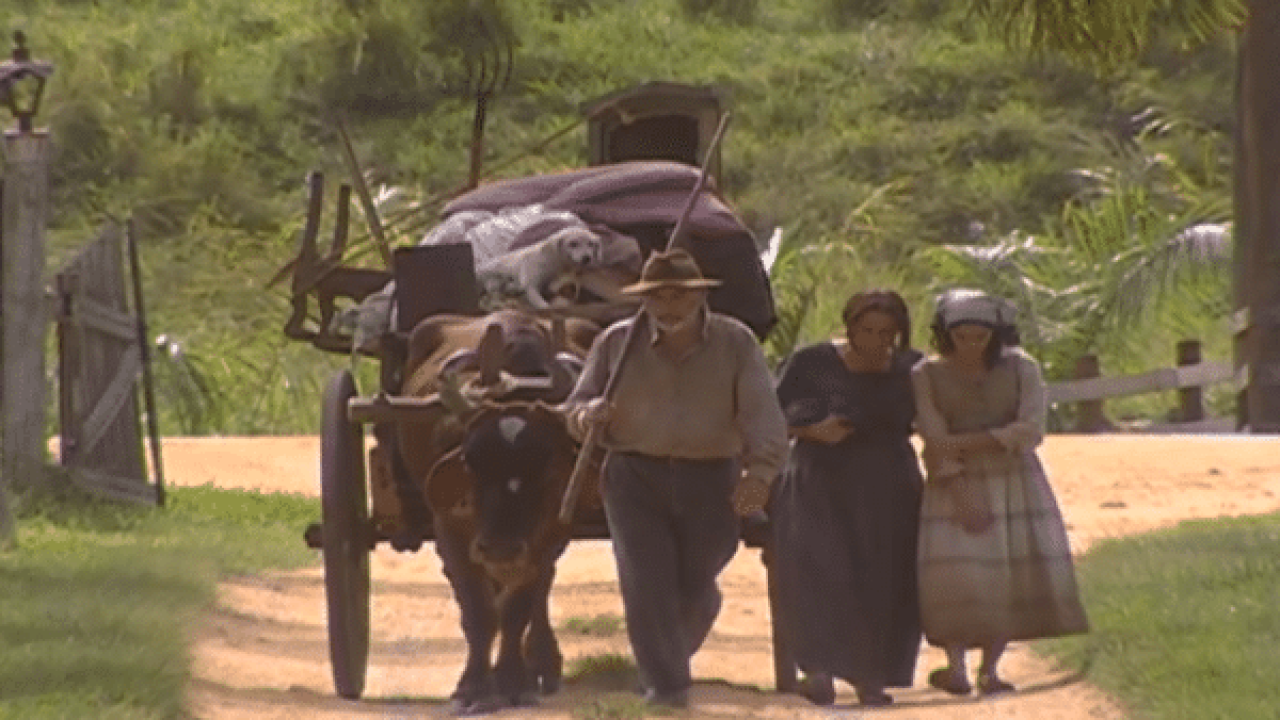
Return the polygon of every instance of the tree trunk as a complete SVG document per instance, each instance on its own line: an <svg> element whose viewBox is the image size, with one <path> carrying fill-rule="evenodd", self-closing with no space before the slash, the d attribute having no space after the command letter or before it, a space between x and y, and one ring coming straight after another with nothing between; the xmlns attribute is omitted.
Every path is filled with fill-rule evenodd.
<svg viewBox="0 0 1280 720"><path fill-rule="evenodd" d="M1240 42L1238 79L1236 151L1236 306L1244 311L1242 334L1237 345L1238 358L1249 365L1249 384L1245 394L1245 413L1252 432L1280 433L1280 52L1280 4L1272 0L1249 0L1249 16Z"/></svg>

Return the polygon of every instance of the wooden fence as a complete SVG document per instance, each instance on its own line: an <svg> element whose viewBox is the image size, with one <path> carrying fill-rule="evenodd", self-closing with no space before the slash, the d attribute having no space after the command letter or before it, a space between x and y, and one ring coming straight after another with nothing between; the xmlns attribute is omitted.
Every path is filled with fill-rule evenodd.
<svg viewBox="0 0 1280 720"><path fill-rule="evenodd" d="M117 224L108 224L95 239L56 275L57 304L59 451L61 465L69 470L72 483L88 491L117 500L164 504L164 486L152 386L136 246L131 223L124 232ZM148 482L139 418L138 392L140 384L146 408L155 484ZM123 261L127 250L131 268L133 312L127 300Z"/></svg>
<svg viewBox="0 0 1280 720"><path fill-rule="evenodd" d="M1144 432L1213 433L1238 431L1238 418L1206 418L1203 400L1203 387L1226 381L1242 387L1244 373L1226 363L1202 362L1200 341L1185 340L1178 343L1176 349L1176 366L1123 377L1101 377L1097 357L1093 355L1082 356L1077 362L1075 369L1076 379L1049 383L1049 403L1073 403L1077 409L1073 431L1088 433L1112 431L1118 428L1105 416L1104 399L1172 390L1178 390L1179 407L1171 413L1171 421L1143 427Z"/></svg>
<svg viewBox="0 0 1280 720"><path fill-rule="evenodd" d="M57 276L57 293L50 293L45 278L45 235L49 206L48 179L50 148L48 133L20 127L17 132L4 132L0 171L0 540L0 549L16 545L16 527L10 500L10 488L52 489L61 478L96 494L120 500L163 504L164 492L147 351L146 330L136 250L131 231L127 233L135 315L130 314L125 292L120 229L108 229ZM45 353L51 301L56 304L59 350L59 414L62 427L59 448L63 467L57 471L47 466ZM142 374L156 483L148 483L138 423L137 383Z"/></svg>

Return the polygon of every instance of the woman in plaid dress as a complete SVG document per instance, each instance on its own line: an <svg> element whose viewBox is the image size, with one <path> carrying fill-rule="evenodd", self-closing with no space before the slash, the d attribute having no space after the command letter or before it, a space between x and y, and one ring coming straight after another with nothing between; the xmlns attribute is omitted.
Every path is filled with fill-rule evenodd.
<svg viewBox="0 0 1280 720"><path fill-rule="evenodd" d="M1078 595L1072 559L1062 517L1036 452L1044 433L1046 390L1037 362L1014 344L1011 307L1003 300L978 291L959 290L940 296L932 328L937 355L920 362L912 371L918 430L925 442L923 456L927 476L922 505L919 544L919 584L922 624L927 641L946 650L948 665L929 674L930 685L960 696L972 692L965 664L965 650L977 647L983 651L976 684L983 695L1014 690L998 673L997 664L1008 642L1086 632L1087 622Z"/></svg>

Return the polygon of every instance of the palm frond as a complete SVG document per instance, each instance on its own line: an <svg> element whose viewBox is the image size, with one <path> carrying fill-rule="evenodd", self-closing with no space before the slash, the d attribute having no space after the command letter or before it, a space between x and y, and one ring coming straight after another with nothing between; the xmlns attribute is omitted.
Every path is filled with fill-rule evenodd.
<svg viewBox="0 0 1280 720"><path fill-rule="evenodd" d="M775 365L794 352L802 340L803 330L812 312L815 303L817 279L804 261L805 254L794 248L779 248L777 257L769 268L777 304L777 321L766 342L766 354Z"/></svg>
<svg viewBox="0 0 1280 720"><path fill-rule="evenodd" d="M1061 263L1062 250L1048 246L1035 237L1015 232L993 244L984 246L946 245L925 250L924 257L940 278L950 279L935 285L935 293L954 283L973 285L993 294L1012 299L1019 307L1024 319L1024 341L1030 346L1040 346L1045 342L1047 333L1054 336L1061 335L1061 329L1044 315L1044 309L1055 302L1056 294L1052 288L1052 273L1049 269Z"/></svg>
<svg viewBox="0 0 1280 720"><path fill-rule="evenodd" d="M1122 325L1130 324L1147 315L1149 311L1165 294L1185 286L1178 281L1200 279L1206 276L1215 277L1225 283L1231 270L1232 246L1229 225L1203 223L1189 226L1166 240L1135 248L1116 258L1116 265L1122 269L1115 283L1117 320Z"/></svg>
<svg viewBox="0 0 1280 720"><path fill-rule="evenodd" d="M1135 57L1148 45L1152 29L1157 26L1199 42L1239 25L1247 15L1242 0L1114 0L1107 2L1082 2L1078 0L975 0L972 6L974 14L987 26L995 30L1012 46L1064 53L1101 68L1112 68Z"/></svg>

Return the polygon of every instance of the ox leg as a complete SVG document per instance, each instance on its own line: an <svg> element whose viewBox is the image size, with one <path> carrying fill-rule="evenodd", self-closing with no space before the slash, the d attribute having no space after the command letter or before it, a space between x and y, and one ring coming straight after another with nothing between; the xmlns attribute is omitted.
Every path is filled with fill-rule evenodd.
<svg viewBox="0 0 1280 720"><path fill-rule="evenodd" d="M491 583L481 569L468 559L467 542L437 526L437 551L442 560L443 570L449 581L460 610L462 629L467 645L467 657L463 672L451 697L454 713L459 714L475 714L497 710L502 706L490 667L490 659L498 622Z"/></svg>
<svg viewBox="0 0 1280 720"><path fill-rule="evenodd" d="M563 670L563 658L550 623L549 614L549 590L554 578L554 566L547 581L547 591L537 593L525 646L525 659L537 691L546 696L559 691Z"/></svg>
<svg viewBox="0 0 1280 720"><path fill-rule="evenodd" d="M544 572L541 577L528 585L513 591L500 611L501 638L494 673L499 694L507 701L516 706L536 704L536 692L537 678L530 673L524 658L524 639L540 597L546 599L550 585L550 574Z"/></svg>

